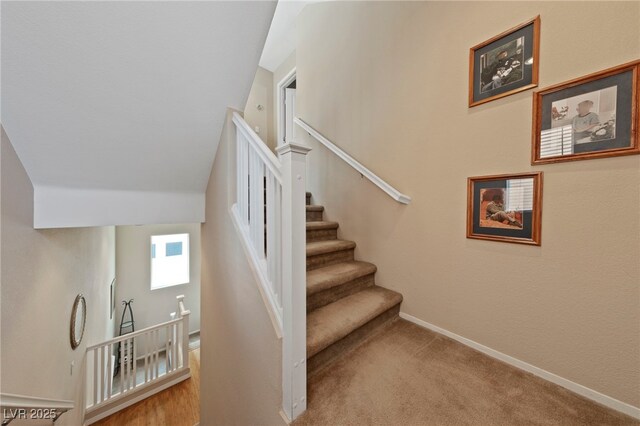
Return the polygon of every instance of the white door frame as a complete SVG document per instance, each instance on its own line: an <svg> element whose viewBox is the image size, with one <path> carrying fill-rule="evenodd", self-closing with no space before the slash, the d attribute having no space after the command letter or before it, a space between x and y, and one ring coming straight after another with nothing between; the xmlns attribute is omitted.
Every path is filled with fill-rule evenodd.
<svg viewBox="0 0 640 426"><path fill-rule="evenodd" d="M276 131L277 135L277 142L276 146L280 146L284 144L285 124L284 109L285 91L286 87L296 80L296 67L293 67L293 69L287 73L285 77L277 84L276 97L276 115L277 127Z"/></svg>

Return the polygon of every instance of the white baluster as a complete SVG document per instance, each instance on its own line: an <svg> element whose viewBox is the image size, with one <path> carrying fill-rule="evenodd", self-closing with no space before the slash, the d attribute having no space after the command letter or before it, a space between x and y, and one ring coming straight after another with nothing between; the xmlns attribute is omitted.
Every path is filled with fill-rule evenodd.
<svg viewBox="0 0 640 426"><path fill-rule="evenodd" d="M274 243L275 239L274 232L274 222L275 218L274 211L274 183L275 179L272 173L268 169L266 172L266 197L265 201L266 207L266 248L267 270L267 275L272 286L272 290L275 294L275 284L274 279L275 261L277 257L274 250Z"/></svg>
<svg viewBox="0 0 640 426"><path fill-rule="evenodd" d="M180 316L181 320L179 323L177 333L178 331L177 341L177 345L178 345L180 368L184 367L184 358L182 340L183 342L183 325L182 316L181 318Z"/></svg>
<svg viewBox="0 0 640 426"><path fill-rule="evenodd" d="M255 242L254 242L256 251L260 259L264 259L265 255L265 201L265 193L264 164L257 154L255 152L254 154L256 158L255 182L256 180L255 194L256 204L255 208L256 214L256 231Z"/></svg>
<svg viewBox="0 0 640 426"><path fill-rule="evenodd" d="M120 385L121 393L124 393L125 389L124 379L125 375L124 366L124 341L119 342L120 349Z"/></svg>
<svg viewBox="0 0 640 426"><path fill-rule="evenodd" d="M170 338L170 326L168 326L164 328L165 332L165 374L168 374L170 371L170 344L169 346Z"/></svg>
<svg viewBox="0 0 640 426"><path fill-rule="evenodd" d="M98 396L98 355L97 348L93 350L93 355L94 360L93 364L94 370L93 380L94 394L94 404L98 404L99 403Z"/></svg>
<svg viewBox="0 0 640 426"><path fill-rule="evenodd" d="M123 377L124 377L125 387L125 391L128 391L130 387L130 377L131 347L129 346L128 339L123 341L125 348L126 357L125 358L125 371Z"/></svg>
<svg viewBox="0 0 640 426"><path fill-rule="evenodd" d="M135 342L135 337L131 339L133 347L132 350L133 355L132 356L133 369L132 378L132 387L135 388L137 379L136 380L137 374L137 345Z"/></svg>
<svg viewBox="0 0 640 426"><path fill-rule="evenodd" d="M276 298L278 307L282 313L283 304L282 295L282 186L276 181L274 197L274 213L275 217L274 224L274 239L275 269L273 281L275 285Z"/></svg>
<svg viewBox="0 0 640 426"><path fill-rule="evenodd" d="M160 330L155 330L155 337L154 341L155 341L153 346L155 351L156 357L155 365L156 367L156 379L161 376L160 375Z"/></svg>
<svg viewBox="0 0 640 426"><path fill-rule="evenodd" d="M144 382L147 383L150 379L151 381L151 372L149 371L149 367L151 363L149 357L149 333L148 333L144 335Z"/></svg>
<svg viewBox="0 0 640 426"><path fill-rule="evenodd" d="M241 174L240 179L240 197L238 201L243 224L248 225L249 221L248 216L248 194L249 176L248 163L249 159L248 154L248 144L241 133L238 141L241 148L241 155L239 159L239 169Z"/></svg>
<svg viewBox="0 0 640 426"><path fill-rule="evenodd" d="M236 203L240 217L242 218L243 208L242 200L243 198L243 191L244 189L242 184L243 180L242 157L243 159L242 150L243 152L242 141L242 135L240 131L236 128L236 193Z"/></svg>
<svg viewBox="0 0 640 426"><path fill-rule="evenodd" d="M249 189L249 232L251 243L255 245L256 233L256 215L255 208L257 203L255 190L256 186L255 178L256 174L255 167L256 169L256 156L253 150L249 146L249 183L248 181Z"/></svg>
<svg viewBox="0 0 640 426"><path fill-rule="evenodd" d="M178 368L177 350L178 350L177 332L177 325L175 322L172 327L172 370L174 370Z"/></svg>
<svg viewBox="0 0 640 426"><path fill-rule="evenodd" d="M107 386L107 396L109 399L112 395L112 384L113 374L112 376L113 364L112 356L113 348L113 344L109 343L111 344L108 344L108 370L107 375L108 373Z"/></svg>
<svg viewBox="0 0 640 426"><path fill-rule="evenodd" d="M99 376L99 402L103 402L105 399L104 391L105 389L105 384L104 380L105 376L104 369L105 371L104 350L104 346L99 346L99 360L100 364L99 371L100 372Z"/></svg>

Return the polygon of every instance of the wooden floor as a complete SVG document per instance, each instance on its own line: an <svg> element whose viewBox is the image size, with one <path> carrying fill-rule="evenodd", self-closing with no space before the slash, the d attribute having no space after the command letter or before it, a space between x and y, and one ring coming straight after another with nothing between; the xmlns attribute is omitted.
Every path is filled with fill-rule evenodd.
<svg viewBox="0 0 640 426"><path fill-rule="evenodd" d="M125 409L94 424L98 426L194 426L199 422L200 402L200 349L196 349L189 352L191 378L184 381Z"/></svg>

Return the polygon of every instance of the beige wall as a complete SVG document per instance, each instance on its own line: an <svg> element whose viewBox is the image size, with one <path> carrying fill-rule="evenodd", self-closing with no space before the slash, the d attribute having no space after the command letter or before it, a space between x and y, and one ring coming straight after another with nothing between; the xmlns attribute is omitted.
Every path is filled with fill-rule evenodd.
<svg viewBox="0 0 640 426"><path fill-rule="evenodd" d="M117 278L116 297L116 323L119 328L123 307L122 300L134 299L132 306L137 331L138 330L170 320L170 313L177 311L177 303L176 296L185 295L185 306L191 311L189 328L191 333L200 329L200 224L172 224L168 225L123 226L116 227L116 274ZM150 256L150 243L152 235L166 235L188 233L190 250L190 281L186 284L152 290L150 288L151 273Z"/></svg>
<svg viewBox="0 0 640 426"><path fill-rule="evenodd" d="M232 139L232 124L227 120L213 167L206 195L206 222L202 226L202 283L201 292L202 314L201 341L201 425L248 425L252 424L271 425L284 424L279 414L281 404L281 341L277 336L235 229L229 211L231 201L235 200L234 183L235 171L230 143Z"/></svg>
<svg viewBox="0 0 640 426"><path fill-rule="evenodd" d="M83 405L82 387L84 376L85 347L113 337L115 323L109 318L110 284L115 275L115 231L113 227L40 230L33 230L33 186L3 129L2 132L1 159L1 226L2 230L1 249L1 330L2 334L1 357L2 380L0 386L2 392L55 399L75 400L76 408ZM81 345L75 350L70 349L69 328L72 306L78 293L84 294L87 306L87 317L85 333ZM64 415L56 424L81 425L82 410L78 408ZM76 364L71 374L71 362Z"/></svg>
<svg viewBox="0 0 640 426"><path fill-rule="evenodd" d="M303 141L314 149L309 156L309 182L316 203L326 205L326 218L340 221L340 236L358 242L356 256L378 264L377 283L404 293L403 311L421 319L627 403L640 407L640 155L535 167L530 166L531 116L531 90L470 109L467 105L469 48L540 13L541 19L540 87L546 86L629 61L640 57L640 3L586 2L577 3L539 2L484 3L436 2L407 3L333 2L307 6L298 19L299 43L297 49L298 115L414 200L409 206L401 206L304 134ZM541 248L465 239L466 180L468 176L530 171L545 171Z"/></svg>
<svg viewBox="0 0 640 426"><path fill-rule="evenodd" d="M271 148L275 147L274 117L273 82L273 73L261 67L258 67L244 111L244 115L245 121L255 130L257 126L259 130L258 136ZM263 110L258 110L257 105L263 105Z"/></svg>
<svg viewBox="0 0 640 426"><path fill-rule="evenodd" d="M275 69L273 73L259 66L244 110L244 117L246 122L255 130L256 125L260 128L259 136L267 145L274 152L277 145L278 129L277 118L277 100L278 84L296 65L296 56L294 51ZM264 105L264 110L260 111L255 107L259 104Z"/></svg>

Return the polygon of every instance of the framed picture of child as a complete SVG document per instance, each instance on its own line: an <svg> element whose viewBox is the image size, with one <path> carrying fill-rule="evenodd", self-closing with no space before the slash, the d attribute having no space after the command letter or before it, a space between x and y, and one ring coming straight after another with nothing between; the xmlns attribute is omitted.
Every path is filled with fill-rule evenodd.
<svg viewBox="0 0 640 426"><path fill-rule="evenodd" d="M639 134L640 120L638 109L640 102L640 60L638 60L540 90L533 95L532 164L540 164L624 155L640 154Z"/></svg>
<svg viewBox="0 0 640 426"><path fill-rule="evenodd" d="M535 87L538 83L540 32L540 17L538 16L475 46L470 49L469 86L469 108L500 98Z"/></svg>
<svg viewBox="0 0 640 426"><path fill-rule="evenodd" d="M542 183L543 179L542 172L516 174L473 177L468 178L467 223L467 238L479 239L541 246Z"/></svg>

